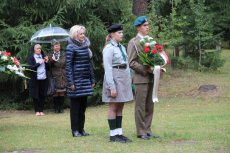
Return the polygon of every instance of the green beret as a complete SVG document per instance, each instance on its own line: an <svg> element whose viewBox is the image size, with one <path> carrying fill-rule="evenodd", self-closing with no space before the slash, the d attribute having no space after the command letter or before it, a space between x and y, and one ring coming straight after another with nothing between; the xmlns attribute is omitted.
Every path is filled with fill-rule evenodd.
<svg viewBox="0 0 230 153"><path fill-rule="evenodd" d="M135 20L133 25L136 26L142 25L144 23L148 21L146 16L140 16L135 19L137 20Z"/></svg>

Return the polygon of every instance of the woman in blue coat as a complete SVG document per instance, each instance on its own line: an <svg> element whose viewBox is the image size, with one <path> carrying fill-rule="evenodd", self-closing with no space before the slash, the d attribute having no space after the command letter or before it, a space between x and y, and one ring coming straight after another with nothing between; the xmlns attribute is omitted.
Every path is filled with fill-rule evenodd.
<svg viewBox="0 0 230 153"><path fill-rule="evenodd" d="M66 49L66 67L67 89L67 96L71 98L70 113L71 128L73 137L87 136L89 135L84 129L85 117L85 113L87 105L87 97L93 95L93 88L95 84L93 69L90 60L92 53L89 47L90 43L89 39L85 35L85 27L80 25L76 25L70 28L70 36L69 43Z"/></svg>

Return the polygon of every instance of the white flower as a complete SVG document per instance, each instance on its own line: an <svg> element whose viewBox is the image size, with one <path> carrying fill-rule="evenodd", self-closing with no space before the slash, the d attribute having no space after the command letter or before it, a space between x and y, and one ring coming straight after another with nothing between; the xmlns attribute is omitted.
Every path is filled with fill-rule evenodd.
<svg viewBox="0 0 230 153"><path fill-rule="evenodd" d="M151 37L149 37L149 41L153 41L154 39Z"/></svg>
<svg viewBox="0 0 230 153"><path fill-rule="evenodd" d="M145 40L142 38L141 37L140 43L144 43Z"/></svg>
<svg viewBox="0 0 230 153"><path fill-rule="evenodd" d="M9 58L8 57L4 55L0 58L4 61L5 61Z"/></svg>
<svg viewBox="0 0 230 153"><path fill-rule="evenodd" d="M150 45L156 45L156 41L152 41L151 40Z"/></svg>
<svg viewBox="0 0 230 153"><path fill-rule="evenodd" d="M18 67L16 65L12 66L13 65L7 65L7 68L11 71L18 71Z"/></svg>
<svg viewBox="0 0 230 153"><path fill-rule="evenodd" d="M25 77L24 73L21 71L16 71L16 74L20 76Z"/></svg>

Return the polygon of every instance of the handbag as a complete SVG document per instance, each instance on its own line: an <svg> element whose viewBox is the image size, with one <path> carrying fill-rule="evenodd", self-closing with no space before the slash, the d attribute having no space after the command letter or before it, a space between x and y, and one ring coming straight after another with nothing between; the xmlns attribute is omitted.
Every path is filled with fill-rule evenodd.
<svg viewBox="0 0 230 153"><path fill-rule="evenodd" d="M48 80L47 86L48 84L47 91L47 95L53 95L55 92L55 78L51 77L48 77L47 81Z"/></svg>

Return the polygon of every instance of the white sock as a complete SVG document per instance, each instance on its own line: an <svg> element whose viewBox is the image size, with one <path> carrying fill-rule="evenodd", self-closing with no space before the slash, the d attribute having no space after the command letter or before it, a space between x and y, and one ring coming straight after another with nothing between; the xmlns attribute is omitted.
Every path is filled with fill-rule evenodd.
<svg viewBox="0 0 230 153"><path fill-rule="evenodd" d="M117 128L117 131L118 135L122 135L123 134L122 129L123 128Z"/></svg>
<svg viewBox="0 0 230 153"><path fill-rule="evenodd" d="M115 130L110 130L110 136L114 136L119 134L118 133L117 129L113 129Z"/></svg>

